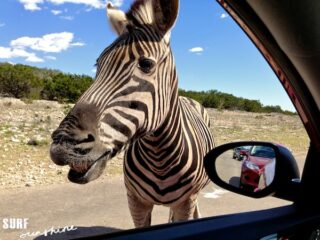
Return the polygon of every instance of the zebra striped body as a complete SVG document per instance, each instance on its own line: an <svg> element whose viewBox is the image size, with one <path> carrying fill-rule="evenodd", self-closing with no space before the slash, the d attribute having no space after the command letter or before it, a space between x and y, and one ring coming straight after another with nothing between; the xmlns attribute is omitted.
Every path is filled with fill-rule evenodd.
<svg viewBox="0 0 320 240"><path fill-rule="evenodd" d="M213 148L213 143L208 124L209 122L205 111L202 107L202 113L195 107L197 103L187 98L179 97L177 105L172 106L172 112L168 115L168 119L164 122L163 126L152 134L139 139L129 147L125 155L124 167L126 187L131 192L145 201L154 204L161 204L170 206L179 204L200 191L205 186L208 181L202 162L204 156L209 150ZM203 121L205 116L207 121Z"/></svg>
<svg viewBox="0 0 320 240"><path fill-rule="evenodd" d="M171 210L170 221L177 221L200 217L196 201L199 191L207 184L208 179L203 166L203 159L206 153L215 146L209 128L209 118L204 108L198 103L190 99L178 96L178 81L172 53L169 44L170 32L178 13L178 0L137 0L127 14L108 5L108 16L119 37L116 41L103 51L97 61L97 74L95 82L82 96L52 136L53 141L50 152L52 159L57 165L70 165L69 180L76 183L86 183L100 177L108 161L125 148L124 175L129 207L136 227L148 226L151 222L151 214L153 205L158 204L169 206Z"/></svg>
<svg viewBox="0 0 320 240"><path fill-rule="evenodd" d="M197 204L197 196L201 189L209 182L203 164L204 155L214 146L213 140L209 128L209 118L207 113L203 107L198 103L188 98L179 97L176 104L170 109L172 109L162 127L150 135L139 139L126 150L124 165L125 181L128 194L128 200L131 213L135 223L136 227L147 226L151 224L151 214L153 205L165 205L171 207L169 221L178 221L201 217L199 211Z"/></svg>

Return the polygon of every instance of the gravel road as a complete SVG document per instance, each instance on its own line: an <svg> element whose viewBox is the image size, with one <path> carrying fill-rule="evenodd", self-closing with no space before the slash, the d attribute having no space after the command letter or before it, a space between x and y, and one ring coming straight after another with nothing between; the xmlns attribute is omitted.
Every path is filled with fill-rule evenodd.
<svg viewBox="0 0 320 240"><path fill-rule="evenodd" d="M53 239L57 240L110 232L134 228L127 205L126 193L123 181L121 176L109 178L105 177L86 185L77 185L70 183L65 183L48 186L43 186L36 188L30 188L13 191L4 190L0 194L0 240L6 240L29 239L41 239L46 240ZM202 217L206 217L222 215L232 213L250 211L275 207L290 204L289 202L270 197L262 199L252 199L231 193L223 190L213 184L209 184L199 195L199 203ZM1 227L4 218L28 218L28 224L26 229L10 230L4 229ZM168 219L169 209L161 206L156 206L153 211L152 224L153 225L166 223ZM52 226L55 229L67 227L73 230L62 233L50 235ZM46 229L49 236L45 237L43 235Z"/></svg>

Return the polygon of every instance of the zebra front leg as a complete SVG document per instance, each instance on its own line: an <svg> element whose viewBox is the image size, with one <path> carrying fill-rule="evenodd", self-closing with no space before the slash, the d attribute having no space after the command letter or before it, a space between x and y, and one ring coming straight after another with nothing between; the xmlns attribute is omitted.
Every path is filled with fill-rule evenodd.
<svg viewBox="0 0 320 240"><path fill-rule="evenodd" d="M197 199L195 200L196 202L195 210L193 215L194 219L198 219L201 218L201 213L200 213L198 200Z"/></svg>
<svg viewBox="0 0 320 240"><path fill-rule="evenodd" d="M174 222L173 212L172 208L170 208L169 217L168 223L170 223Z"/></svg>
<svg viewBox="0 0 320 240"><path fill-rule="evenodd" d="M200 213L198 207L197 199L195 198L190 198L178 205L171 207L170 210L169 222L173 222L189 220L193 219L200 218Z"/></svg>
<svg viewBox="0 0 320 240"><path fill-rule="evenodd" d="M146 227L151 225L151 215L153 208L153 204L149 204L142 201L138 198L132 194L128 193L127 195L129 208L134 224L136 228Z"/></svg>

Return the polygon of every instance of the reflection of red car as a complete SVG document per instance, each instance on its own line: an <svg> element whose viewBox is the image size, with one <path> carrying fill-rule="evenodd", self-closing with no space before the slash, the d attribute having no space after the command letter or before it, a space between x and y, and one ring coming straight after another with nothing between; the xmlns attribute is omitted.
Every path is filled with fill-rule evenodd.
<svg viewBox="0 0 320 240"><path fill-rule="evenodd" d="M247 155L244 159L242 163L240 182L240 188L247 188L251 190L255 190L260 188L264 188L272 182L274 175L275 152L271 147L261 146L254 146L249 150Z"/></svg>
<svg viewBox="0 0 320 240"><path fill-rule="evenodd" d="M251 147L249 146L241 146L243 147L238 147L233 149L233 159L236 159L241 161L242 159L243 161L244 156L247 156L249 151Z"/></svg>

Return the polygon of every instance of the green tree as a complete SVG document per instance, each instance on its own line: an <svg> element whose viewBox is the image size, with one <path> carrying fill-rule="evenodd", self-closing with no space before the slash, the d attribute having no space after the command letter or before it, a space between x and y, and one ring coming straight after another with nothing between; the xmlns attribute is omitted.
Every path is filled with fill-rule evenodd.
<svg viewBox="0 0 320 240"><path fill-rule="evenodd" d="M262 110L262 103L261 105L260 101L256 100L252 100L244 99L243 105L243 109L242 110L250 112L261 112Z"/></svg>
<svg viewBox="0 0 320 240"><path fill-rule="evenodd" d="M45 80L43 89L41 92L41 97L48 100L57 100L63 102L75 102L87 89L91 85L93 81L91 77L83 75L76 75L59 73L50 79Z"/></svg>
<svg viewBox="0 0 320 240"><path fill-rule="evenodd" d="M1 64L0 67L0 92L3 94L11 96L18 98L28 97L32 86L31 84L34 80L35 82L35 77L32 73L31 69L30 69L23 65L18 64L14 66L15 65L7 64Z"/></svg>

